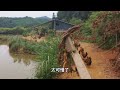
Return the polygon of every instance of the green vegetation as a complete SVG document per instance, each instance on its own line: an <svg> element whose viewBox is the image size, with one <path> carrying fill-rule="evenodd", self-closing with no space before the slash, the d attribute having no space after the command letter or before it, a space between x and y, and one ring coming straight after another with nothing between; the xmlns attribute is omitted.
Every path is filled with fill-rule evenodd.
<svg viewBox="0 0 120 90"><path fill-rule="evenodd" d="M39 56L38 58L40 61L44 61L41 63L40 64L37 69L37 72L36 77L42 79L46 79L55 78L53 77L57 74L55 72L51 72L52 68L56 68L59 67L58 62L58 56L57 58L58 52L58 46L60 39L60 37L48 37L47 40L47 42L41 42L41 47L39 53L38 52Z"/></svg>
<svg viewBox="0 0 120 90"><path fill-rule="evenodd" d="M86 37L86 38L93 37L95 38L92 42L96 43L101 48L105 49L109 49L115 47L116 43L116 33L117 35L117 40L118 44L120 41L119 24L120 20L120 16L119 12L115 11L117 12L111 11L94 11L96 12L92 12L90 16L87 20L82 23L83 25L80 30L79 33L79 35ZM82 39L84 40L82 41L91 42L90 40L86 40Z"/></svg>
<svg viewBox="0 0 120 90"><path fill-rule="evenodd" d="M53 77L57 74L52 72L51 73L51 68L59 67L58 62L58 57L57 59L58 51L58 46L60 39L60 37L53 36L55 37L48 36L45 41L42 41L38 43L34 42L27 41L23 39L18 36L13 37L15 38L11 38L9 44L10 52L17 53L28 53L34 55L32 54L36 55L37 59L39 63L39 64L36 71L36 78L41 78L45 79L50 78L55 78ZM44 63L42 67L41 66L42 63Z"/></svg>
<svg viewBox="0 0 120 90"><path fill-rule="evenodd" d="M95 12L92 14L92 18L94 18L92 22L92 27L91 25L93 35L96 37L96 43L99 45L101 45L101 48L105 49L109 49L115 47L116 45L116 33L117 35L117 42L118 44L120 40L119 25L120 19L120 15L119 11L98 11L100 12Z"/></svg>
<svg viewBox="0 0 120 90"><path fill-rule="evenodd" d="M7 27L5 28L0 28L0 33L3 34L10 34L28 36L28 35L31 36L37 35L42 36L47 35L45 41L37 42L28 41L23 39L19 36L11 36L13 37L7 36L0 36L0 38L1 42L6 41L8 41L9 42L10 52L21 53L27 53L32 55L36 55L36 57L39 63L36 71L36 75L35 78L43 79L47 79L54 78L54 75L55 77L56 73L51 72L51 68L55 68L59 67L58 63L58 46L60 42L61 38L62 37L56 36L55 35L55 31L53 30L48 30L47 26L44 26L42 27L38 25L38 21L33 21L32 22L33 18L27 17L23 18L21 18L21 22L20 20L19 22L20 18L12 20L9 18L2 18L3 20L7 19L10 23L11 21L11 25L2 23L2 25L0 21L0 26L3 27ZM79 38L80 38L81 41L95 43L99 45L97 46L103 46L99 48L108 49L109 49L116 45L116 33L117 35L118 42L120 42L120 35L119 31L120 21L120 14L111 13L110 11L91 11L93 12L87 11L59 11L58 14L58 18L69 22L69 23L77 25L78 24L82 24L81 28L77 31L74 33L74 37ZM36 25L36 27L26 27L27 26L33 26L31 25ZM39 19L40 21L40 17L35 19ZM8 27L12 27L14 28L6 28ZM15 21L15 24L12 22ZM17 27L13 27L15 26L17 26ZM24 27L20 27L23 26L25 26Z"/></svg>
<svg viewBox="0 0 120 90"><path fill-rule="evenodd" d="M68 22L72 19L70 18L76 18L82 20L86 20L89 16L91 13L91 11L58 11L57 16L57 18Z"/></svg>
<svg viewBox="0 0 120 90"><path fill-rule="evenodd" d="M58 56L57 58L58 52L58 46L60 39L60 37L59 36L55 36L55 34L54 30L48 30L48 28L46 26L42 27L37 25L36 23L32 21L32 18L26 17L24 18L2 18L3 22L0 22L0 40L1 42L6 41L9 46L11 54L12 53L22 54L27 53L31 55L35 55L38 62L39 62L38 65L36 72L36 74L35 78L45 79L52 78L57 74L52 72L51 73L51 69L57 67L59 67L58 62ZM35 34L44 35L42 34L47 34L46 40L44 41L38 42L40 43L29 41L22 39L20 35L26 36L30 35L28 36L37 35ZM35 29L34 27L24 27L27 26L31 26L30 22L32 22L36 25ZM40 21L40 18L36 18L36 20L39 19ZM42 66L40 65L43 64ZM10 19L10 23L9 21Z"/></svg>
<svg viewBox="0 0 120 90"><path fill-rule="evenodd" d="M17 36L12 39L11 40L9 44L10 51L12 52L19 53L23 53L36 54L35 51L35 49L38 45L36 43L27 41Z"/></svg>
<svg viewBox="0 0 120 90"><path fill-rule="evenodd" d="M69 22L74 25L80 24L82 22L81 19L75 18L73 17Z"/></svg>
<svg viewBox="0 0 120 90"><path fill-rule="evenodd" d="M0 34L5 34L6 35L10 34L15 35L21 35L31 31L31 28L18 27L13 27L15 28L0 28Z"/></svg>
<svg viewBox="0 0 120 90"><path fill-rule="evenodd" d="M120 19L120 15L119 11L93 11L88 13L87 11L85 14L84 10L83 12L77 11L72 11L64 12L66 11L61 11L59 12L58 13L58 18L59 18L63 20L68 21L69 23L77 25L78 24L82 24L82 26L79 31L77 31L74 33L74 37L79 38L80 38L81 41L95 43L99 46L101 46L101 48L105 49L109 49L115 46L116 44L116 38L115 36L117 32L117 36L118 44L120 41L120 30L119 32L120 28L119 30L120 23L119 25ZM85 19L84 20L81 16L83 15L88 17ZM84 12L84 14L82 13Z"/></svg>
<svg viewBox="0 0 120 90"><path fill-rule="evenodd" d="M26 17L21 18L20 16L20 18L14 17L15 18L4 17L0 17L0 27L5 28L11 28L19 26L26 27L31 27L32 26L41 24L50 20L52 20L50 18L46 17L42 17L34 18L26 16Z"/></svg>
<svg viewBox="0 0 120 90"><path fill-rule="evenodd" d="M9 44L9 40L13 39L11 37L11 36L4 35L0 35L0 44Z"/></svg>
<svg viewBox="0 0 120 90"><path fill-rule="evenodd" d="M88 19L86 21L82 22L82 27L80 29L80 35L81 35L87 38L94 37L95 37L96 40L83 40L83 41L92 42L98 42L96 41L99 37L96 37L97 32L92 28L92 24L95 19L99 13L100 12L95 11L97 12L92 12Z"/></svg>

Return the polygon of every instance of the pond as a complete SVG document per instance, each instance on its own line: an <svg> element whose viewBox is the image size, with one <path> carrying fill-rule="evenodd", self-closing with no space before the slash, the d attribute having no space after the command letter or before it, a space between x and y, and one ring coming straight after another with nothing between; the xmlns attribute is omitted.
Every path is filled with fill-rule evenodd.
<svg viewBox="0 0 120 90"><path fill-rule="evenodd" d="M0 79L29 79L34 78L35 74L36 66L37 66L37 62L35 60L35 56L26 54L14 54L9 52L9 46L5 45L0 45Z"/></svg>

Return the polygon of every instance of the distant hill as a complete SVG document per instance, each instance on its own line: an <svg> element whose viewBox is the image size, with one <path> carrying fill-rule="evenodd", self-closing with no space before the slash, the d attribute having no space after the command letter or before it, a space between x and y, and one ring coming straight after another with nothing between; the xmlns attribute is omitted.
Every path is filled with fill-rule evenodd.
<svg viewBox="0 0 120 90"><path fill-rule="evenodd" d="M36 17L35 20L39 23L43 23L51 20L52 19L46 16L42 16L44 17Z"/></svg>
<svg viewBox="0 0 120 90"><path fill-rule="evenodd" d="M14 17L16 18L8 17L0 17L0 27L1 27L5 28L3 27L10 28L18 26L31 26L41 24L50 20L52 19L46 16L34 18L26 16L27 17Z"/></svg>
<svg viewBox="0 0 120 90"><path fill-rule="evenodd" d="M36 19L41 19L50 20L52 19L46 16L41 16L43 17L36 17Z"/></svg>

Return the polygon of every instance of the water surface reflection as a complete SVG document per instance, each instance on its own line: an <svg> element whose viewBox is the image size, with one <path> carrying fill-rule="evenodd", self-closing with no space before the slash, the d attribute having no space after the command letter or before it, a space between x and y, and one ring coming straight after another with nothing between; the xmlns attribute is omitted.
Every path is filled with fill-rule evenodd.
<svg viewBox="0 0 120 90"><path fill-rule="evenodd" d="M34 59L36 58L34 56L25 54L10 54L9 51L9 47L6 45L0 45L0 79L23 79L30 78L34 78L35 73L35 69L37 65L37 63Z"/></svg>

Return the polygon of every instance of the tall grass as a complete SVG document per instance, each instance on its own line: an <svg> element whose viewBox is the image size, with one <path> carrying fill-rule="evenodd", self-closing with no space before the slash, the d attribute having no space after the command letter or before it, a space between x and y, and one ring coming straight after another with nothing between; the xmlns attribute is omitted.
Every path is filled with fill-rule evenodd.
<svg viewBox="0 0 120 90"><path fill-rule="evenodd" d="M8 34L17 35L15 34L19 35L21 35L24 34L22 35L28 34L26 33L31 31L31 28L18 27L13 27L15 28L0 28L0 34L10 35Z"/></svg>
<svg viewBox="0 0 120 90"><path fill-rule="evenodd" d="M51 72L51 68L55 68L59 67L58 62L58 56L57 58L58 52L58 46L60 39L60 37L53 37L55 38L51 37L48 37L47 40L47 42L41 42L41 48L39 48L40 52L38 52L39 56L38 57L39 60L43 62L41 63L40 63L37 69L36 73L36 77L40 79L48 79L52 78L57 74L54 72L55 73Z"/></svg>
<svg viewBox="0 0 120 90"><path fill-rule="evenodd" d="M58 63L57 59L58 60L57 56L58 54L58 46L60 39L60 37L53 36L55 37L48 36L45 41L42 41L38 43L34 42L27 41L19 37L16 37L11 40L9 44L9 47L11 52L20 53L24 53L35 54L37 58L38 63L39 62L38 66L36 70L36 74L35 78L44 79L52 78L57 74L52 72L51 73L51 68L54 68L59 67Z"/></svg>
<svg viewBox="0 0 120 90"><path fill-rule="evenodd" d="M37 55L36 51L40 46L38 43L27 41L23 39L20 37L16 36L15 38L11 39L10 44L9 42L9 47L11 52L19 53L23 53L36 54Z"/></svg>

